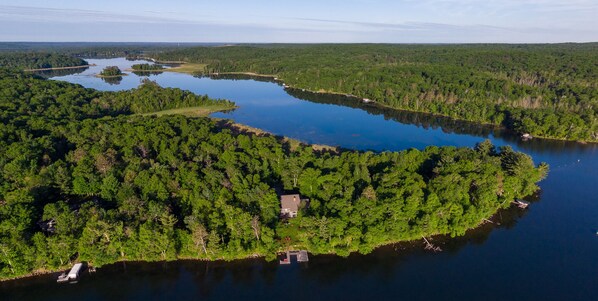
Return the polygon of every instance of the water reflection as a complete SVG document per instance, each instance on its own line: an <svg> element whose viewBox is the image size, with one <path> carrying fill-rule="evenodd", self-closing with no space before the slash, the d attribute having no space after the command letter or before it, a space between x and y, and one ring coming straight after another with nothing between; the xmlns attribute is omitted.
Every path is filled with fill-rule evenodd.
<svg viewBox="0 0 598 301"><path fill-rule="evenodd" d="M141 77L144 76L158 75L163 73L165 71L132 71L132 73L136 75Z"/></svg>
<svg viewBox="0 0 598 301"><path fill-rule="evenodd" d="M103 81L111 85L120 85L120 84L123 79L123 77L121 76L111 76L109 77L100 77Z"/></svg>
<svg viewBox="0 0 598 301"><path fill-rule="evenodd" d="M38 71L34 72L35 74L44 78L48 78L64 76L73 75L82 73L88 69L90 68L88 67L83 67L85 68L68 69L50 70L42 71Z"/></svg>

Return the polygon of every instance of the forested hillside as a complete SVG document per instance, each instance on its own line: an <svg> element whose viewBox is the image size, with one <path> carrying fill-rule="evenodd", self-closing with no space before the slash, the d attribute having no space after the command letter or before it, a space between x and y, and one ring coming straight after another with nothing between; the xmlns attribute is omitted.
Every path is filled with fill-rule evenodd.
<svg viewBox="0 0 598 301"><path fill-rule="evenodd" d="M582 141L598 141L598 43L584 44L524 45L270 45L190 48L153 55L157 60L181 60L189 62L208 64L206 73L247 72L275 75L289 85L314 91L346 93L374 100L380 104L394 108L438 114L464 120L501 125L520 133L530 133L535 136Z"/></svg>
<svg viewBox="0 0 598 301"><path fill-rule="evenodd" d="M295 147L274 137L236 133L207 118L188 118L181 116L152 117L132 114L173 108L223 102L176 89L164 89L149 81L137 89L121 92L99 92L76 85L39 79L28 75L0 70L0 279L65 267L71 260L83 260L97 266L121 260L170 260L179 258L228 259L259 255L272 256L288 244L307 248L310 252L347 254L353 251L365 253L382 244L437 234L462 235L514 199L529 195L538 189L536 185L547 173L547 165L535 166L530 157L506 147L497 149L487 141L473 148L437 147L399 152L317 152L308 146ZM298 192L311 199L310 206L288 224L279 220L279 192Z"/></svg>
<svg viewBox="0 0 598 301"><path fill-rule="evenodd" d="M86 61L82 59L73 57L67 55L54 53L28 52L0 52L0 67L19 69L21 70L26 69L60 68L64 67L68 67L88 65Z"/></svg>

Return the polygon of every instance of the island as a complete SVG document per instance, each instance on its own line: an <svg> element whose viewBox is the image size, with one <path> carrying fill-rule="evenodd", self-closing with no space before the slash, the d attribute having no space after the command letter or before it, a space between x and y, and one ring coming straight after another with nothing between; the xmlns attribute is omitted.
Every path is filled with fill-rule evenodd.
<svg viewBox="0 0 598 301"><path fill-rule="evenodd" d="M165 69L164 66L163 66L159 64L153 64L146 63L142 64L133 64L131 67L131 69L138 72L147 71L160 71Z"/></svg>
<svg viewBox="0 0 598 301"><path fill-rule="evenodd" d="M122 77L120 76L126 75L126 74L122 72L118 66L107 66L97 75L98 77L109 78Z"/></svg>
<svg viewBox="0 0 598 301"><path fill-rule="evenodd" d="M249 131L220 120L174 112L159 114L171 110L212 106L233 109L234 103L198 95L180 89L164 88L146 79L140 87L127 91L103 92L68 83L44 79L12 70L0 69L0 91L7 96L0 99L3 122L0 126L0 166L2 181L0 188L0 280L67 268L74 262L84 261L95 267L121 261L156 261L185 259L208 260L229 260L260 256L272 261L279 252L290 249L305 250L315 254L335 254L346 256L353 252L368 253L379 246L396 242L416 240L437 235L462 236L469 229L476 228L513 201L535 193L548 171L547 164L536 165L530 157L507 146L496 147L488 140L471 147L431 147L393 152L367 152L315 147L268 134ZM297 206L288 206L289 195L298 197Z"/></svg>

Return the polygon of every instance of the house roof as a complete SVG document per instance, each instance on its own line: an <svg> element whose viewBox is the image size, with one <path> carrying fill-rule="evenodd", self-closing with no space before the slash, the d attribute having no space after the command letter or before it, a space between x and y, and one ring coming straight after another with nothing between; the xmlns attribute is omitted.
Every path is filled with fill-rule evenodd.
<svg viewBox="0 0 598 301"><path fill-rule="evenodd" d="M292 212L297 211L298 211L301 200L299 194L293 194L289 195L282 195L280 198L281 204L281 208L283 209L287 209Z"/></svg>

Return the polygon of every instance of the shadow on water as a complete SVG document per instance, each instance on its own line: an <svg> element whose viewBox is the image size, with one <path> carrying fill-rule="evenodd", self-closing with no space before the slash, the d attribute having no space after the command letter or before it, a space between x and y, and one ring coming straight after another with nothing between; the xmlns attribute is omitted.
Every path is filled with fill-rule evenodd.
<svg viewBox="0 0 598 301"><path fill-rule="evenodd" d="M363 110L372 115L383 115L386 120L392 120L400 123L414 125L426 129L433 129L440 128L446 133L466 134L480 136L486 136L490 135L499 136L505 131L495 126L489 125L481 125L470 122L457 120L442 116L416 112L398 110L389 108L373 103L364 103L361 99L356 97L337 94L332 94L316 93L299 89L287 88L286 90L288 94L296 98L317 103L349 107Z"/></svg>
<svg viewBox="0 0 598 301"><path fill-rule="evenodd" d="M163 73L165 71L132 71L132 73L138 76L143 77L141 76L146 76L159 75Z"/></svg>

